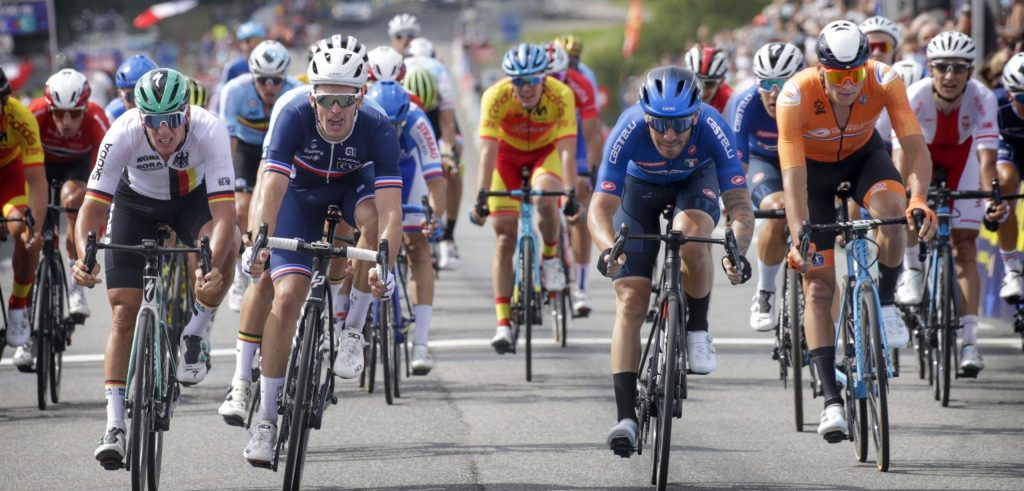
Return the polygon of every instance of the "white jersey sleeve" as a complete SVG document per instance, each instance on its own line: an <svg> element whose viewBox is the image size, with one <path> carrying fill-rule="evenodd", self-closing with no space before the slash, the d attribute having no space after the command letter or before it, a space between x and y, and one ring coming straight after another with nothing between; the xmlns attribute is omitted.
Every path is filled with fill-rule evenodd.
<svg viewBox="0 0 1024 491"><path fill-rule="evenodd" d="M1000 136L997 117L998 113L998 102L992 91L979 82L972 79L969 86L970 101L968 101L973 113L975 123L974 130L974 137L977 149L983 149L998 150Z"/></svg>
<svg viewBox="0 0 1024 491"><path fill-rule="evenodd" d="M128 136L130 121L138 121L138 117L134 115L130 117L116 119L102 139L94 166L87 185L86 198L109 206L112 202L114 195L123 172L132 155L131 147Z"/></svg>

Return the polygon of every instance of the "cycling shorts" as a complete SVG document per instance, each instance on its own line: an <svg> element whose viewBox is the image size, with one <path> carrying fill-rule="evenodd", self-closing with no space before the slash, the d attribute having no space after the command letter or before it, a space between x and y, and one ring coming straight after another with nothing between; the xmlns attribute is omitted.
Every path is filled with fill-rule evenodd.
<svg viewBox="0 0 1024 491"><path fill-rule="evenodd" d="M241 193L252 193L255 185L262 156L262 146L251 144L238 140L236 148L233 157L233 163L235 171L235 191Z"/></svg>
<svg viewBox="0 0 1024 491"><path fill-rule="evenodd" d="M0 168L0 207L2 207L2 216L7 218L14 209L25 209L28 205L28 187L25 180L23 168L19 160L16 162L11 162L7 165Z"/></svg>
<svg viewBox="0 0 1024 491"><path fill-rule="evenodd" d="M560 180L562 176L562 165L555 145L551 144L534 151L525 152L499 141L499 145L495 171L492 175L490 191L503 191L519 189L522 183L521 169L525 167L531 168L531 182L535 185L538 177L547 174L551 175ZM504 214L513 214L518 215L520 199L509 197L489 197L487 202L490 212L495 215Z"/></svg>
<svg viewBox="0 0 1024 491"><path fill-rule="evenodd" d="M812 224L828 224L835 223L837 218L835 196L837 189L842 182L849 182L851 186L851 198L863 207L868 209L871 197L880 192L893 192L905 197L905 189L900 174L896 169L879 135L876 131L865 145L843 160L836 162L821 162L811 159L807 159L807 190L809 217ZM834 267L833 251L836 232L818 232L811 235L811 240L814 244L819 256L814 259L812 269Z"/></svg>
<svg viewBox="0 0 1024 491"><path fill-rule="evenodd" d="M753 203L756 208L760 208L760 204L766 196L783 191L782 179L780 165L777 160L767 160L755 154L750 154L747 175L747 181Z"/></svg>
<svg viewBox="0 0 1024 491"><path fill-rule="evenodd" d="M403 182L402 191L402 204L421 206L423 197L428 196L428 188L424 179L421 166L415 157L409 157L398 163ZM424 213L403 213L403 231L407 233L422 231L421 223L425 220Z"/></svg>
<svg viewBox="0 0 1024 491"><path fill-rule="evenodd" d="M1024 159L1024 155L1018 152L1015 146L1001 139L999 142L999 146L997 156L997 163L1005 165L1016 165L1019 173L1024 173L1024 165L1022 165L1022 159Z"/></svg>
<svg viewBox="0 0 1024 491"><path fill-rule="evenodd" d="M139 245L145 239L157 239L159 224L168 224L174 231L180 243L195 247L202 227L213 219L209 207L205 181L187 195L164 200L150 198L137 193L122 178L116 190L106 230L108 243L124 245ZM107 289L125 288L142 289L145 260L141 255L125 252L104 250Z"/></svg>
<svg viewBox="0 0 1024 491"><path fill-rule="evenodd" d="M66 163L46 163L45 169L47 181L51 182L56 179L62 182L71 181L79 181L83 183L87 183L91 174L92 166L91 156L87 155L75 161Z"/></svg>
<svg viewBox="0 0 1024 491"><path fill-rule="evenodd" d="M708 214L716 225L720 218L718 178L713 165L708 165L692 174L685 180L669 184L662 184L646 182L629 175L625 178L621 205L613 218L614 229L618 230L623 222L629 226L631 234L664 234L661 218L666 207L670 205L674 206L673 217L686 210L697 210ZM625 246L626 262L614 279L636 276L651 279L655 264L658 259L661 243L657 241L639 240L628 240Z"/></svg>
<svg viewBox="0 0 1024 491"><path fill-rule="evenodd" d="M367 165L352 173L329 183L308 187L290 184L283 198L279 209L274 236L285 238L297 238L309 242L322 240L327 208L332 204L340 207L343 219L348 225L356 227L355 210L358 204L368 199L374 199L374 169L372 165ZM300 274L312 278L312 257L302 252L278 250L273 250L270 262L271 278L275 280L290 274Z"/></svg>

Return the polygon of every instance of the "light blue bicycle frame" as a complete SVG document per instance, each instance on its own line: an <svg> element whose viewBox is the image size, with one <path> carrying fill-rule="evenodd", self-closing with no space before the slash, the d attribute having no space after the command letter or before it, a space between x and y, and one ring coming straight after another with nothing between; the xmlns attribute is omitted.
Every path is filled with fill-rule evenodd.
<svg viewBox="0 0 1024 491"><path fill-rule="evenodd" d="M513 190L509 192L510 196L520 198L520 217L518 233L514 255L514 276L513 305L522 293L517 289L523 274L521 270L519 258L527 240L529 237L529 246L532 250L533 264L529 265L533 271L532 277L533 281L532 288L534 292L540 292L540 263L538 259L537 241L532 222L533 204L530 199L523 199L523 190ZM523 315L533 315L524 311Z"/></svg>

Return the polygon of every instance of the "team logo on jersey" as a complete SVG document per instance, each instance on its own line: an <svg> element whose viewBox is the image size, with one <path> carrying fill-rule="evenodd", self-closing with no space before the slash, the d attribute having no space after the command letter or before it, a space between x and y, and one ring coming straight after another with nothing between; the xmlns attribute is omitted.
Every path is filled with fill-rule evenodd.
<svg viewBox="0 0 1024 491"><path fill-rule="evenodd" d="M218 181L218 185L221 186L225 186L230 185L231 181L231 179L227 177L221 177Z"/></svg>
<svg viewBox="0 0 1024 491"><path fill-rule="evenodd" d="M694 145L691 145L688 149L687 153L690 155L694 155L696 153L697 149L698 148Z"/></svg>
<svg viewBox="0 0 1024 491"><path fill-rule="evenodd" d="M635 162L639 167L644 168L652 168L664 166L666 163L666 161L646 162L637 160L633 162Z"/></svg>
<svg viewBox="0 0 1024 491"><path fill-rule="evenodd" d="M171 166L177 169L186 169L189 165L189 152L185 151L176 154Z"/></svg>
<svg viewBox="0 0 1024 491"><path fill-rule="evenodd" d="M863 94L860 99L860 104L862 105L866 105L868 100L868 98L866 94Z"/></svg>
<svg viewBox="0 0 1024 491"><path fill-rule="evenodd" d="M111 142L103 145L98 154L97 162L96 163L92 174L90 178L93 180L99 180L101 176L102 172L108 152L112 146Z"/></svg>
<svg viewBox="0 0 1024 491"><path fill-rule="evenodd" d="M258 101L254 99L248 99L247 101L247 105L251 108L253 108L257 107Z"/></svg>
<svg viewBox="0 0 1024 491"><path fill-rule="evenodd" d="M354 147L346 147L345 149L345 153L346 157L355 157L356 155L356 148Z"/></svg>
<svg viewBox="0 0 1024 491"><path fill-rule="evenodd" d="M969 129L970 127L971 120L969 115L963 115L961 118L961 125L964 130Z"/></svg>
<svg viewBox="0 0 1024 491"><path fill-rule="evenodd" d="M816 115L825 114L825 110L824 103L823 101L819 99L820 100L815 100L814 105L815 113Z"/></svg>
<svg viewBox="0 0 1024 491"><path fill-rule="evenodd" d="M825 262L824 256L820 253L815 252L811 258L811 263L812 267L819 267L824 266Z"/></svg>
<svg viewBox="0 0 1024 491"><path fill-rule="evenodd" d="M800 104L801 100L801 94L799 89L796 84L791 81L787 81L784 85L782 90L777 100L777 105L790 106L796 106Z"/></svg>
<svg viewBox="0 0 1024 491"><path fill-rule="evenodd" d="M751 181L756 184L760 182L764 179L765 175L763 172L759 172L752 176Z"/></svg>
<svg viewBox="0 0 1024 491"><path fill-rule="evenodd" d="M603 181L601 184L601 188L602 190L611 192L616 190L616 184L610 181Z"/></svg>
<svg viewBox="0 0 1024 491"><path fill-rule="evenodd" d="M708 188L704 188L702 191L705 196L711 199L717 199L717 193L714 191Z"/></svg>
<svg viewBox="0 0 1024 491"><path fill-rule="evenodd" d="M867 194L871 195L875 193L887 190L887 186L886 182L882 181L876 183L872 186Z"/></svg>
<svg viewBox="0 0 1024 491"><path fill-rule="evenodd" d="M689 168L693 168L697 166L699 162L698 159L685 159L685 163L688 169Z"/></svg>
<svg viewBox="0 0 1024 491"><path fill-rule="evenodd" d="M739 186L745 185L746 183L745 177L741 175L737 175L731 178L731 180L732 184Z"/></svg>

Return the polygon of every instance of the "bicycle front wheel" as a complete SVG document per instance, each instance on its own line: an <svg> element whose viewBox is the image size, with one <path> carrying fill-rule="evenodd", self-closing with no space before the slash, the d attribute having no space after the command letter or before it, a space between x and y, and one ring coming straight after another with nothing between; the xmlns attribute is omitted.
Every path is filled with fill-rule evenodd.
<svg viewBox="0 0 1024 491"><path fill-rule="evenodd" d="M156 326L155 318L150 310L145 310L136 326L134 353L134 364L131 383L131 393L125 399L131 401L131 413L130 436L127 446L132 477L132 491L140 491L146 488L150 461L152 417L153 369L153 336Z"/></svg>
<svg viewBox="0 0 1024 491"><path fill-rule="evenodd" d="M658 490L662 491L668 486L669 458L671 447L672 420L675 413L677 376L678 336L682 328L680 321L680 306L678 298L674 296L669 296L667 301L665 328L665 352L663 358L663 370L660 376L662 380L661 389L662 396L659 409L655 436L656 484Z"/></svg>
<svg viewBox="0 0 1024 491"><path fill-rule="evenodd" d="M540 306L534 305L536 298L535 288L534 267L536 260L534 256L535 247L531 237L527 237L522 240L520 259L521 284L519 288L523 309L523 326L525 330L526 381L532 381L532 329L534 321L534 310Z"/></svg>
<svg viewBox="0 0 1024 491"><path fill-rule="evenodd" d="M935 394L936 400L940 400L943 407L948 407L949 401L952 374L958 369L953 365L953 353L956 343L956 329L959 323L959 316L955 305L959 300L955 272L953 268L953 260L947 249L941 257L939 274L938 278L940 295L938 304L937 345L938 352L934 362L936 366Z"/></svg>
<svg viewBox="0 0 1024 491"><path fill-rule="evenodd" d="M786 277L787 288L784 293L786 304L786 324L785 329L788 336L789 351L788 356L791 372L794 407L794 417L796 432L802 432L804 423L803 406L803 389L802 372L805 358L804 351L802 316L802 311L800 307L800 300L802 291L800 274L795 270L787 268Z"/></svg>
<svg viewBox="0 0 1024 491"><path fill-rule="evenodd" d="M849 439L854 442L855 456L859 462L865 462L867 457L867 405L866 398L857 398L856 387L859 382L857 374L857 364L856 331L862 327L855 325L854 303L853 293L847 284L843 284L842 294L847 306L845 316L842 321L843 367L847 381L844 386L845 404L848 425Z"/></svg>
<svg viewBox="0 0 1024 491"><path fill-rule="evenodd" d="M315 385L317 381L313 373L315 358L320 352L316 343L322 330L319 324L322 313L311 307L304 312L302 339L297 368L295 375L295 396L291 405L290 428L288 438L288 451L283 490L300 490L304 460L310 432L310 414L314 404L313 399L317 393Z"/></svg>
<svg viewBox="0 0 1024 491"><path fill-rule="evenodd" d="M392 324L392 312L391 302L387 300L378 301L378 312L379 324L378 335L380 342L380 350L383 368L383 374L386 403L389 405L393 404L395 370L394 363L394 352L393 348L394 340L394 327Z"/></svg>
<svg viewBox="0 0 1024 491"><path fill-rule="evenodd" d="M53 326L54 325L53 310L54 285L49 261L44 260L38 265L36 276L39 280L35 290L33 306L35 310L32 320L32 325L35 337L35 369L37 377L37 405L40 410L45 410L47 406L47 388L50 376Z"/></svg>
<svg viewBox="0 0 1024 491"><path fill-rule="evenodd" d="M862 348L865 360L864 370L866 377L868 415L870 419L869 424L874 444L877 465L880 471L885 472L889 467L890 441L888 407L888 372L883 341L883 334L878 317L878 310L873 293L869 288L861 292L861 302L865 328L862 332Z"/></svg>

